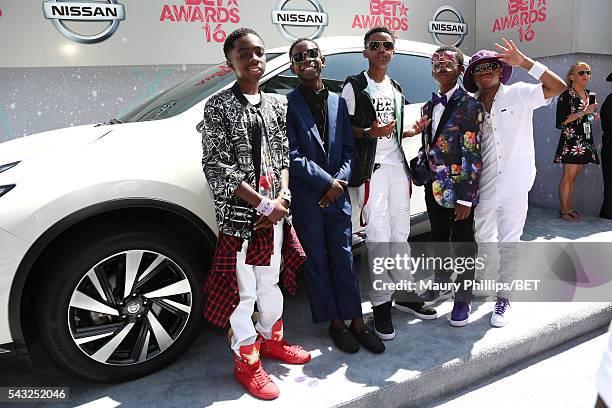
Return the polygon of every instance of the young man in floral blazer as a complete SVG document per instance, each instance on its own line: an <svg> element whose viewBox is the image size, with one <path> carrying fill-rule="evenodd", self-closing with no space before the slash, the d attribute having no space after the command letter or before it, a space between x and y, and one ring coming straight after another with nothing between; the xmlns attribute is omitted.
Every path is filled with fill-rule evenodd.
<svg viewBox="0 0 612 408"><path fill-rule="evenodd" d="M288 187L289 170L289 147L286 132L284 103L259 91L259 82L265 70L266 61L264 43L254 30L242 28L231 33L225 41L224 50L228 66L236 72L237 81L233 87L214 96L205 104L203 134L203 169L214 197L219 236L211 270L204 288L207 296L204 314L214 325L225 327L229 320L233 333L230 340L234 356L234 376L254 396L264 399L275 399L279 394L278 388L262 368L259 356L277 359L290 364L303 364L310 360L310 354L299 346L290 345L284 340L282 319L283 296L278 286L281 260L284 268L282 280L289 293L295 293L296 285L295 272L305 260L305 255L287 218L291 197ZM254 325L251 319L257 301L260 320Z"/></svg>
<svg viewBox="0 0 612 408"><path fill-rule="evenodd" d="M480 144L481 127L484 117L484 106L460 88L457 82L459 76L463 71L463 56L460 50L453 46L442 46L432 55L432 75L441 88L422 108L422 114L432 118L432 122L424 131L424 136L427 142L430 169L435 174L434 179L425 185L426 204L431 225L431 235L434 242L454 242L454 256L475 258L477 252L474 235L474 208L478 202L479 192L479 178L481 165ZM462 326L467 324L473 295L462 283L455 295L455 300L450 322L454 326ZM452 271L437 270L435 280L441 283L449 281ZM474 267L457 276L457 284L474 278ZM440 297L440 291L434 290L426 292L425 301L433 301Z"/></svg>

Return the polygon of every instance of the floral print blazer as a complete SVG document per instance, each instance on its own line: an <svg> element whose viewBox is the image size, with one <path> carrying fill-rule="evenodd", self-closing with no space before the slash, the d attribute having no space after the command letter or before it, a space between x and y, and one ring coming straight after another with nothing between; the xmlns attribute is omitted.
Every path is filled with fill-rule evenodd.
<svg viewBox="0 0 612 408"><path fill-rule="evenodd" d="M446 208L454 208L457 200L471 203L473 208L477 203L479 196L479 178L482 164L480 149L481 132L485 109L481 103L459 87L450 98L438 125L436 135L432 135L432 127L431 123L424 131L427 144L429 164L435 175L432 185L433 195L439 205ZM422 108L422 115L428 115L431 119L433 110L432 102L428 101Z"/></svg>

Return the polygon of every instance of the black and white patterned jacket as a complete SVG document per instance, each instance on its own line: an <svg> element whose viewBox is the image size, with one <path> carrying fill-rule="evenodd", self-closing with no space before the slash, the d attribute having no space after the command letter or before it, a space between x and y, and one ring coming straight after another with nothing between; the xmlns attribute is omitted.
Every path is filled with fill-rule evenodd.
<svg viewBox="0 0 612 408"><path fill-rule="evenodd" d="M210 98L205 105L202 132L203 155L202 164L205 175L214 197L217 222L220 232L246 239L250 238L256 215L255 209L249 204L233 194L243 180L257 191L257 183L252 154L252 139L258 114L263 125L262 137L267 137L270 148L275 178L276 190L280 190L280 174L282 170L289 167L289 146L286 134L286 105L279 99L261 91L261 103L256 107L249 104L236 83L233 87Z"/></svg>

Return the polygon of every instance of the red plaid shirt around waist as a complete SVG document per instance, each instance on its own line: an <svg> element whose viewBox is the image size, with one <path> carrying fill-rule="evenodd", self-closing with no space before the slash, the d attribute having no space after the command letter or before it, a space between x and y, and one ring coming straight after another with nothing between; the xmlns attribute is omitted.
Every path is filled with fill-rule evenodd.
<svg viewBox="0 0 612 408"><path fill-rule="evenodd" d="M204 317L214 325L223 328L227 326L230 317L240 301L236 271L237 255L242 249L244 238L220 233L218 239L211 267L204 286L206 301L204 308ZM306 260L306 255L291 224L285 222L283 228L283 238L281 276L281 282L289 294L295 295L297 288L296 272ZM267 228L253 231L247 248L246 263L255 266L269 266L273 250L273 228Z"/></svg>

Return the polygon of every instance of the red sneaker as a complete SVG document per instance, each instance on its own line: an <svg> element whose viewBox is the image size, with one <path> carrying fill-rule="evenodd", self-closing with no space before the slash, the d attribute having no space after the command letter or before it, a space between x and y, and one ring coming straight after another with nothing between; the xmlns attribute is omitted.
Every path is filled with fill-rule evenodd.
<svg viewBox="0 0 612 408"><path fill-rule="evenodd" d="M234 353L235 360L234 373L235 378L254 396L266 400L271 400L279 397L279 390L277 386L263 369L259 355L261 344L261 340L257 340L254 344L240 347L240 357Z"/></svg>
<svg viewBox="0 0 612 408"><path fill-rule="evenodd" d="M310 361L311 357L310 353L305 350L300 346L287 343L283 336L283 321L279 320L274 325L272 329L272 339L261 338L262 344L261 352L262 356L273 359L277 359L289 364L304 364Z"/></svg>

